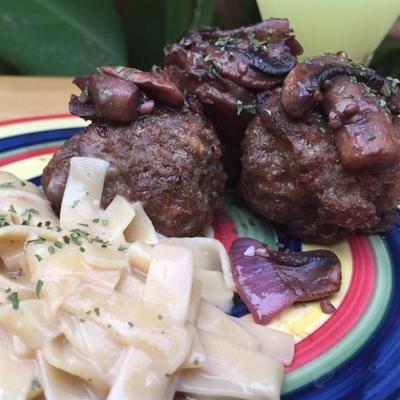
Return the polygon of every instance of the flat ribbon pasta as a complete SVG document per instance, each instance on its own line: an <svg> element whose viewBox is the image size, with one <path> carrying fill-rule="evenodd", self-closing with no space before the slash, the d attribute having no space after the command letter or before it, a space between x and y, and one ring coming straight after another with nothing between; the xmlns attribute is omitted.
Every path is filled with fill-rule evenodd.
<svg viewBox="0 0 400 400"><path fill-rule="evenodd" d="M100 206L104 179L108 166L106 161L83 157L71 158L71 167L62 204L60 222L51 209L49 203L35 186L8 173L0 172L0 341L0 397L5 400L45 398L51 400L174 400L177 391L189 393L187 399L278 399L283 375L282 363L289 364L293 355L293 339L285 334L223 313L231 308L234 288L228 255L220 242L210 238L166 238L156 232L141 203L131 203L117 195L104 211Z"/></svg>

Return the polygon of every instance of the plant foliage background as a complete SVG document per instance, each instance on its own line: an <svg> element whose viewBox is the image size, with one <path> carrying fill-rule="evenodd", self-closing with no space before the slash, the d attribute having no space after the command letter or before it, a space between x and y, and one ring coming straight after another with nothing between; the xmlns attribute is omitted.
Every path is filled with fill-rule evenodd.
<svg viewBox="0 0 400 400"><path fill-rule="evenodd" d="M216 24L227 28L260 21L260 17L254 0L229 0L225 1L209 0L16 0L0 0L0 73L10 73L52 75L75 75L92 71L96 66L107 64L135 66L146 70L153 64L162 64L163 55L162 50L165 45L177 39L184 31L204 25Z"/></svg>
<svg viewBox="0 0 400 400"><path fill-rule="evenodd" d="M163 54L162 50L165 45L177 39L184 31L206 25L216 25L222 28L230 28L257 22L260 18L255 0L0 0L0 74L53 75L74 75L83 74L93 70L99 65L109 64L135 66L142 69L149 69L152 64L162 65ZM383 73L399 77L400 73L400 39L388 38L380 47L373 62Z"/></svg>

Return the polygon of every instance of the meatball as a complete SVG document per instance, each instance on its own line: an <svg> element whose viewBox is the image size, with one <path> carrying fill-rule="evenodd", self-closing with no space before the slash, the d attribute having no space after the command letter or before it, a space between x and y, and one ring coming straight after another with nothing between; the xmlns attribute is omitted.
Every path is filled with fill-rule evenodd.
<svg viewBox="0 0 400 400"><path fill-rule="evenodd" d="M54 156L44 171L42 181L44 189L54 209L59 212L63 193L69 171L69 159L74 156L84 156L104 159L111 164L107 172L103 193L102 206L106 207L117 194L121 195L131 201L143 201L145 209L158 231L168 236L191 236L197 233L211 221L214 209L220 204L224 188L225 176L222 170L220 144L211 125L199 115L189 112L185 113L163 109L159 109L151 115L137 120L132 124L124 126L117 126L104 123L94 123L84 130L67 141Z"/></svg>
<svg viewBox="0 0 400 400"><path fill-rule="evenodd" d="M242 172L240 190L247 203L257 212L270 220L286 225L290 233L304 240L319 243L331 243L355 233L373 233L382 232L390 228L398 215L393 209L397 205L400 198L400 164L394 160L386 164L377 163L355 169L347 168L343 163L336 142L337 132L330 126L327 117L317 109L311 109L299 119L294 119L285 112L282 102L282 88L259 95L256 118L248 125L243 143ZM380 138L371 137L371 142ZM393 127L397 119L393 116ZM399 139L398 129L395 136Z"/></svg>
<svg viewBox="0 0 400 400"><path fill-rule="evenodd" d="M302 48L291 33L287 19L269 19L255 25L227 31L209 27L185 34L180 41L165 48L165 73L181 89L196 96L203 104L207 115L213 120L224 147L225 156L223 160L233 182L236 182L240 169L240 144L245 130L255 111L254 104L254 97L256 93L281 85L285 76L295 65L297 61L296 56L302 52Z"/></svg>
<svg viewBox="0 0 400 400"><path fill-rule="evenodd" d="M106 207L116 195L121 195L130 201L143 201L145 210L159 232L168 236L191 236L197 234L211 221L215 208L221 204L226 178L222 167L220 143L211 123L205 118L195 100L190 98L184 99L182 95L169 98L165 95L170 90L178 90L173 84L161 80L157 83L159 92L155 92L154 85L139 96L135 87L126 83L130 80L114 77L115 81L109 81L109 76L99 78L85 77L79 81L84 93L79 97L73 97L70 104L71 110L78 114L82 113L94 121L91 125L68 140L55 154L43 172L42 182L44 190L55 211L59 212L69 171L70 157L83 156L103 159L111 163L106 175L101 206ZM172 108L173 104L163 105L168 101L186 105L182 108ZM131 107L122 107L123 104L132 104L132 97L138 109L133 112ZM102 95L104 86L107 90L106 96ZM160 101L160 93L164 96L165 100Z"/></svg>

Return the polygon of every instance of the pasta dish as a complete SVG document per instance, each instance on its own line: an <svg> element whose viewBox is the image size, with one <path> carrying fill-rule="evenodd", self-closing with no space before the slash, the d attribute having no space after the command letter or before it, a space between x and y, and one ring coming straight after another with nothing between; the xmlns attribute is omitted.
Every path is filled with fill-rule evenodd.
<svg viewBox="0 0 400 400"><path fill-rule="evenodd" d="M228 255L220 242L209 237L167 238L155 231L140 202L131 203L118 195L105 210L99 207L108 161L75 156L72 161L58 220L40 189L6 172L0 172L0 333L2 344L0 351L1 399L116 399L164 400L182 396L192 399L237 398L246 399L279 399L283 374L283 364L290 364L295 345L291 336L245 319L235 318L225 313L231 306L234 286Z"/></svg>

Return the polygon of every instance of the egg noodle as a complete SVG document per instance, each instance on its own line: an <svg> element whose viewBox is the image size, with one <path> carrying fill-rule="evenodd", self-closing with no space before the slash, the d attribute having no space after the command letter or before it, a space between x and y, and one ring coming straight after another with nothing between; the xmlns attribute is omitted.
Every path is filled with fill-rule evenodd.
<svg viewBox="0 0 400 400"><path fill-rule="evenodd" d="M284 365L291 362L294 344L291 336L247 320L232 317L224 313L231 307L234 287L230 270L229 258L221 243L211 238L166 238L158 234L139 203L130 203L118 195L104 211L99 205L108 163L97 159L78 157L72 160L59 220L40 190L30 182L25 182L6 172L0 172L0 394L2 400L36 399L63 400L105 399L116 400L173 400L176 392L188 393L189 399L279 399Z"/></svg>

